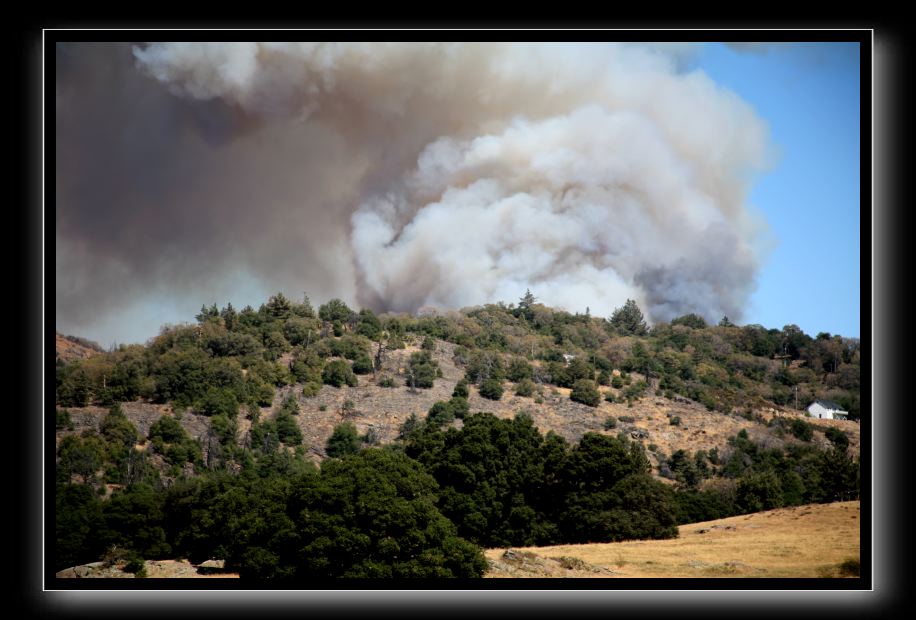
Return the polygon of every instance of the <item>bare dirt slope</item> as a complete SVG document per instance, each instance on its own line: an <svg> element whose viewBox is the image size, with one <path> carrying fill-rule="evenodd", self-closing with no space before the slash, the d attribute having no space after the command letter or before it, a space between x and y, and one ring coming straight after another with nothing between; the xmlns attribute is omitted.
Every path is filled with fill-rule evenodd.
<svg viewBox="0 0 916 620"><path fill-rule="evenodd" d="M195 566L186 560L147 560L144 564L148 578L238 578L239 574L222 570L222 561L211 560ZM59 578L137 578L134 574L125 571L123 563L110 566L100 562L78 566L65 569L55 575Z"/></svg>
<svg viewBox="0 0 916 620"><path fill-rule="evenodd" d="M83 339L56 333L56 356L64 362L68 363L79 360L86 359L104 351L95 343Z"/></svg>
<svg viewBox="0 0 916 620"><path fill-rule="evenodd" d="M860 502L852 501L793 507L680 526L678 539L664 540L487 550L490 568L484 577L495 578L559 577L680 578L730 577L787 578L841 577L840 564L849 559L859 560L860 540Z"/></svg>

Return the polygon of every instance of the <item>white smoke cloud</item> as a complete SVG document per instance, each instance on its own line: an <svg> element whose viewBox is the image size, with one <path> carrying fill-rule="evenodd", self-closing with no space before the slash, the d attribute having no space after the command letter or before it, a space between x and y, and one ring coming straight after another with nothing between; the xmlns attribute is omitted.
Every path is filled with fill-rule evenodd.
<svg viewBox="0 0 916 620"><path fill-rule="evenodd" d="M761 225L745 201L753 178L767 163L767 128L748 105L700 72L682 73L678 57L691 47L599 44L281 43L157 43L133 48L138 68L180 96L194 100L221 100L242 110L244 132L279 132L302 123L321 128L344 153L340 182L358 183L348 231L343 232L356 281L341 286L357 292L358 302L377 308L410 311L427 304L453 308L498 300L513 301L529 287L545 303L604 315L634 297L655 321L694 311L714 321L725 314L738 320L755 286ZM329 207L321 192L281 211L307 220ZM320 144L304 148L303 168L320 152ZM324 194L347 195L333 189L335 173L331 170ZM277 154L287 157L292 149L286 144ZM341 239L326 238L329 247Z"/></svg>

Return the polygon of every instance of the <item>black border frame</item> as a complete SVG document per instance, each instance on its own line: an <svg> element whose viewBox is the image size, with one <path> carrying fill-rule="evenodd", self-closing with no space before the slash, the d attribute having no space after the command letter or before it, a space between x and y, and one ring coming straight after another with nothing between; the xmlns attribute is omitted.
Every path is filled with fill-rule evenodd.
<svg viewBox="0 0 916 620"><path fill-rule="evenodd" d="M625 591L582 591L558 584L558 580L524 580L530 588L513 581L513 588L499 591L507 596L491 596L487 589L460 584L441 592L444 584L411 584L403 590L379 589L375 584L339 584L331 591L290 591L286 597L282 591L271 590L275 604L265 609L262 596L238 597L217 590L201 593L210 598L206 608L226 606L224 612L247 615L284 608L306 612L347 608L379 614L400 607L399 615L407 615L428 605L431 613L481 608L500 614L507 600L512 608L527 609L528 614L542 611L551 614L584 607L617 612L663 608L679 615L706 605L706 616L735 604L734 611L746 615L751 610L771 612L779 608L807 613L828 612L833 616L853 613L887 611L901 604L905 558L896 542L897 535L904 538L899 515L903 507L883 506L888 512L880 516L882 536L878 536L871 515L875 504L866 505L865 495L877 490L868 485L877 473L883 485L893 485L893 475L904 475L874 461L875 457L901 458L903 432L891 432L885 427L875 429L862 427L863 456L867 444L873 447L877 438L883 448L862 463L863 495L862 532L875 534L880 551L881 579L867 571L865 557L870 538L863 536L863 577L857 581L858 591L845 593L829 591L818 579L819 588L793 588L787 591L774 587L775 580L765 580L766 588L750 588L747 580L724 587L730 580L681 580L667 585L652 579L652 588L630 587ZM904 193L895 186L901 179L902 145L900 129L908 126L898 95L902 85L904 44L901 36L891 27L868 21L836 19L831 26L842 30L824 30L815 22L805 27L788 27L775 22L745 30L741 24L710 28L708 21L698 29L689 25L668 26L669 30L642 30L647 22L609 25L612 30L594 30L601 22L567 22L508 24L514 39L529 32L518 28L537 28L530 38L554 37L559 31L566 40L612 35L620 39L700 41L705 40L848 40L852 37L865 37L862 48L862 120L874 122L878 135L872 135L872 124L863 121L862 170L871 163L873 175L862 174L861 197L871 220L863 219L862 238L865 247L866 281L862 291L865 309L862 334L863 367L882 383L871 394L869 381L863 381L863 402L873 404L873 412L894 410L892 384L899 385L894 373L900 369L887 363L887 356L900 354L893 329L898 326L900 303L884 303L884 298L896 292L890 279L901 274L892 258L900 255L903 226L895 226L901 214L894 208ZM53 392L45 378L53 376L52 339L54 322L47 313L47 300L52 294L53 277L46 271L55 253L49 241L48 198L53 196L53 180L39 176L54 146L47 116L42 119L36 110L43 110L40 77L44 68L45 87L54 72L48 70L46 54L42 65L42 46L54 41L46 27L73 40L74 29L88 28L85 21L70 19L28 23L16 40L21 47L19 78L22 98L19 113L29 121L19 125L24 155L19 161L23 194L22 207L13 211L26 257L24 269L17 269L28 306L18 308L26 342L23 347L25 364L18 367L21 378L15 385L32 388L23 397L21 426L31 423L30 431L43 427L34 405L44 377L45 397ZM47 481L35 478L23 484L21 505L33 510L30 518L22 518L16 531L27 534L18 538L27 567L21 602L31 611L47 613L78 613L93 610L103 616L122 605L134 615L150 609L146 605L203 610L182 591L169 601L157 592L175 588L157 588L153 591L110 591L104 598L87 591L55 591L56 584L41 573L41 559L28 546L40 537L41 509L44 498L36 492ZM368 31L353 31L360 28L385 28L385 39L395 33L415 36L443 23L356 24L340 21L323 21L283 27L346 28L333 34L336 40L373 39ZM105 40L123 33L134 39L170 40L165 31L104 27L112 30L80 30L80 40L89 33ZM466 22L453 22L444 28L487 28L473 31L445 30L446 38L505 38L505 30ZM32 450L37 446L33 438L17 445L23 451L17 462L28 462L28 471L40 473L42 464ZM204 39L238 39L238 31L206 30ZM693 581L712 581L716 591L735 595L716 598L710 588L695 590ZM44 159L41 152L41 121L45 122ZM43 327L45 338L41 356L33 338L41 343ZM899 499L883 488L885 502ZM872 61L880 61L876 76L871 75ZM895 414L891 420L902 428L906 423ZM878 58L872 58L872 33ZM96 20L91 27L99 27L105 20ZM872 110L873 96L880 111ZM872 141L878 142L873 160ZM18 267L22 262L21 256L12 263ZM186 27L170 26L183 33ZM873 322L872 309L880 315ZM871 90L873 78L879 90ZM410 30L387 30L395 26ZM629 587L635 580L624 580ZM181 33L176 39L189 38ZM662 592L658 585L669 586ZM196 27L208 27L203 21ZM873 180L875 200L872 204Z"/></svg>

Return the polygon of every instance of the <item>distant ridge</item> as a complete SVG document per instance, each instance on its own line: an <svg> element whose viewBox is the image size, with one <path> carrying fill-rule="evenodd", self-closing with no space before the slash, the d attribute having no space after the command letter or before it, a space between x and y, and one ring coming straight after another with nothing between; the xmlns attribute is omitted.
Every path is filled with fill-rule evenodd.
<svg viewBox="0 0 916 620"><path fill-rule="evenodd" d="M69 335L66 335L56 332L56 358L68 363L74 361L89 358L104 351L98 344L87 339Z"/></svg>

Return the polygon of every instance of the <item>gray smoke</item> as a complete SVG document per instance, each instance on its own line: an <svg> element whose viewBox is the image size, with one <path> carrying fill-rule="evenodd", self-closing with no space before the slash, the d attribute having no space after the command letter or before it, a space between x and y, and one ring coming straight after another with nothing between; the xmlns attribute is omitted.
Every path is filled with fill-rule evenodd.
<svg viewBox="0 0 916 620"><path fill-rule="evenodd" d="M631 297L656 321L694 311L714 321L724 314L739 320L754 286L764 225L745 202L751 182L766 162L767 129L746 104L699 72L682 72L678 47L603 44L275 43L159 43L118 46L82 46L58 52L57 111L58 309L93 317L143 293L193 296L196 303L212 294L231 299L242 282L263 282L263 290L307 291L316 301L335 296L379 310L411 311L425 304L451 308L498 300L515 301L528 287L546 304L605 315Z"/></svg>

